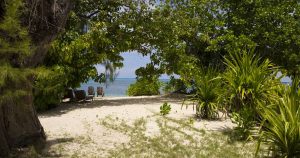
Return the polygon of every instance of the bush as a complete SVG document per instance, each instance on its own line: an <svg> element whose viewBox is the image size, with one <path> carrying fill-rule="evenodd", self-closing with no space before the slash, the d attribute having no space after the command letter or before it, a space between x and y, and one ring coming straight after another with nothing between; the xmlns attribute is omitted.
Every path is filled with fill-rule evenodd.
<svg viewBox="0 0 300 158"><path fill-rule="evenodd" d="M219 117L218 113L219 111L219 98L221 95L221 81L216 70L212 68L208 68L205 70L203 69L194 73L195 94L190 95L187 101L191 101L196 104L196 115L202 118L209 119L214 119Z"/></svg>
<svg viewBox="0 0 300 158"><path fill-rule="evenodd" d="M169 114L170 110L171 112L171 108L170 103L169 105L166 101L161 107L160 105L160 114L165 115Z"/></svg>
<svg viewBox="0 0 300 158"><path fill-rule="evenodd" d="M257 124L256 123L256 120L254 116L252 115L256 113L253 108L245 107L238 112L239 113L233 112L231 113L230 118L231 116L231 121L237 125L237 127L235 127L235 132L234 130L235 136L235 140L244 140L249 139L252 133L251 133L250 129L252 129L253 125Z"/></svg>
<svg viewBox="0 0 300 158"><path fill-rule="evenodd" d="M286 88L286 94L281 98L277 100L271 104L265 104L263 101L260 105L261 109L260 113L262 118L261 129L260 142L262 142L268 146L270 151L269 154L272 154L273 157L300 157L300 92L298 89L299 81L294 79L292 87Z"/></svg>
<svg viewBox="0 0 300 158"><path fill-rule="evenodd" d="M60 102L63 95L65 91L65 86L66 78L60 73L58 69L53 70L53 71L42 69L37 73L36 78L37 76L34 86L34 104L37 111L41 111L50 109L56 107Z"/></svg>
<svg viewBox="0 0 300 158"><path fill-rule="evenodd" d="M235 121L239 121L238 123L239 129L243 129L244 133L244 138L248 138L249 131L252 127L256 125L259 116L257 111L259 111L257 104L263 102L269 103L274 100L278 98L276 91L277 86L281 84L279 79L276 79L276 75L278 71L270 62L269 60L261 60L256 56L252 53L241 52L243 53L233 53L229 55L229 57L225 58L225 64L227 65L227 69L223 76L225 84L225 88L227 93L227 97L228 111L237 113L239 115L231 115Z"/></svg>
<svg viewBox="0 0 300 158"><path fill-rule="evenodd" d="M159 95L160 93L159 89L160 91L161 83L159 81L158 77L154 77L150 78L141 78L136 81L136 83L130 85L127 91L127 94L130 96L140 96L155 95Z"/></svg>
<svg viewBox="0 0 300 158"><path fill-rule="evenodd" d="M175 79L174 76L171 76L170 79L170 81L165 84L164 88L164 92L167 93L177 92L180 93L186 93L187 90L185 89L187 89L185 85L184 86L184 82L180 79Z"/></svg>

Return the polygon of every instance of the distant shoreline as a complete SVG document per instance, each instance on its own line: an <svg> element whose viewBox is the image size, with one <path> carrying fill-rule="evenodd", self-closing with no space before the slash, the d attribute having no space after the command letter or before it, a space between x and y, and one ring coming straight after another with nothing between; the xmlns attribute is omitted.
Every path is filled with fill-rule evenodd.
<svg viewBox="0 0 300 158"><path fill-rule="evenodd" d="M136 78L114 78L117 79L127 79L136 80ZM159 78L159 80L171 80L168 78Z"/></svg>
<svg viewBox="0 0 300 158"><path fill-rule="evenodd" d="M108 82L107 84L103 83L94 82L93 80L90 80L85 83L82 83L79 88L80 89L85 90L86 92L88 91L88 87L92 86L95 90L97 86L98 87L103 87L104 89L105 97L124 97L128 96L127 94L127 90L130 85L136 82L136 78L117 78L112 82ZM160 82L167 82L170 80L168 79L159 79ZM163 93L163 91L160 92Z"/></svg>

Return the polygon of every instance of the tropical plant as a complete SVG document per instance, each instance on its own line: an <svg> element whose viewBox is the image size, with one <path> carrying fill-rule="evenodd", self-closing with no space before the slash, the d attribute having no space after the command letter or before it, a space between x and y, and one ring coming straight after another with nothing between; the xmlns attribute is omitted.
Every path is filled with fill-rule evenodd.
<svg viewBox="0 0 300 158"><path fill-rule="evenodd" d="M219 103L219 99L220 99L222 86L220 77L218 77L218 72L213 68L205 68L207 69L202 68L201 70L195 71L194 76L194 82L195 94L191 94L183 103L184 105L186 101L193 102L193 104L196 104L196 115L202 118L209 119L215 119L219 117L219 112L220 108Z"/></svg>
<svg viewBox="0 0 300 158"><path fill-rule="evenodd" d="M160 107L160 113L161 115L165 115L169 114L169 113L171 110L171 105L166 102L161 106Z"/></svg>
<svg viewBox="0 0 300 158"><path fill-rule="evenodd" d="M262 119L261 126L261 130L259 142L257 150L259 148L261 143L268 145L269 154L275 157L277 156L282 157L300 157L300 102L299 79L294 79L291 87L285 87L285 93L282 98L275 101L270 104L266 104L265 102L261 102L260 107L262 109L260 112Z"/></svg>
<svg viewBox="0 0 300 158"><path fill-rule="evenodd" d="M230 53L228 57L225 57L225 63L227 66L226 72L223 75L223 79L225 83L226 94L228 99L228 111L237 113L239 115L231 115L231 117L235 122L238 121L239 129L243 129L245 138L247 138L250 130L256 123L259 117L257 111L259 110L257 106L258 103L263 102L269 103L272 101L277 99L278 97L275 92L276 88L280 84L280 79L276 77L278 70L269 60L262 60L252 52L248 53L244 51L242 52L238 52Z"/></svg>
<svg viewBox="0 0 300 158"><path fill-rule="evenodd" d="M256 123L256 121L254 117L252 116L256 113L253 108L244 107L238 112L232 112L230 115L231 121L237 125L233 133L235 138L233 139L238 140L244 140L249 139L253 137L251 136L255 134L251 132L256 130L253 127ZM253 130L251 129L253 128Z"/></svg>
<svg viewBox="0 0 300 158"><path fill-rule="evenodd" d="M163 89L165 93L170 93L175 92L182 93L186 93L187 89L187 88L184 84L184 83L181 79L177 79L173 76L171 76L169 82L168 82L164 85Z"/></svg>

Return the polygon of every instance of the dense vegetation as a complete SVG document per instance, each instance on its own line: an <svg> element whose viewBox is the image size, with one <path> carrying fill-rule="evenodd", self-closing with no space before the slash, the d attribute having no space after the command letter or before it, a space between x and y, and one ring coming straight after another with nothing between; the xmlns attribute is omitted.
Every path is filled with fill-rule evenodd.
<svg viewBox="0 0 300 158"><path fill-rule="evenodd" d="M137 82L129 87L128 95L150 95L159 94L160 84L158 78L163 73L180 75L180 81L174 83L174 87L186 87L191 88L193 93L190 99L196 103L196 113L199 117L209 119L217 119L219 111L225 111L237 125L237 130L241 135L241 139L255 138L252 131L261 126L259 140L270 147L270 155L278 156L295 157L299 156L299 145L300 141L299 130L299 84L296 79L300 74L300 26L299 17L300 5L298 1L280 1L274 0L262 1L258 0L237 2L233 0L222 1L214 0L192 1L162 1L158 3L154 1L125 1L120 0L112 1L75 0L73 9L70 13L65 30L51 45L51 49L39 65L27 66L25 58L31 54L31 45L27 30L21 26L18 8L22 5L21 1L5 2L6 11L1 20L0 29L1 34L0 69L0 105L4 105L11 101L22 104L20 97L28 93L34 93L34 103L37 109L46 109L59 103L67 88L77 88L81 83L91 79L100 82L104 82L109 78L113 78L114 71L122 65L122 58L119 53L136 50L144 55L150 55L151 61L145 68L141 68L136 71ZM292 88L281 85L280 78L276 77L279 71L292 77L294 81ZM104 64L107 72L97 72L95 64Z"/></svg>
<svg viewBox="0 0 300 158"><path fill-rule="evenodd" d="M25 2L21 0L2 0L0 3L0 39L0 46L1 50L0 57L0 113L0 157L6 157L13 148L34 144L38 146L44 144L46 137L43 128L37 116L33 103L33 93L35 92L33 88L35 80L39 75L47 73L47 69L42 66L40 62L47 51L47 45L53 40L64 25L65 20L69 10L69 6L67 1L63 1L59 4L55 3L55 10L42 10L41 8L52 8L53 4L48 2L41 3L37 2L34 6L35 12L30 12L31 1ZM50 27L49 23L53 24Z"/></svg>
<svg viewBox="0 0 300 158"><path fill-rule="evenodd" d="M183 102L185 103L186 101L193 102L193 105L196 104L196 116L207 119L214 119L219 118L219 111L222 110L221 103L223 94L222 85L221 79L216 69L212 68L208 68L206 69L203 68L199 69L193 73L194 75L193 79L194 83L193 84L195 88L193 94L190 95L188 99Z"/></svg>
<svg viewBox="0 0 300 158"><path fill-rule="evenodd" d="M299 140L300 142L300 127L299 129L300 121L300 102L299 79L295 78L292 86L285 88L283 93L281 94L282 96L276 100L270 103L263 102L259 104L260 109L261 121L261 129L260 142L262 142L269 145L268 151L271 151L271 155L275 157L277 156L284 157L299 157L300 151Z"/></svg>
<svg viewBox="0 0 300 158"><path fill-rule="evenodd" d="M130 13L124 12L125 15L117 14L121 7L127 4L121 1L96 1L90 0L86 1L76 0L74 7L69 16L65 30L52 44L51 48L44 60L44 65L53 72L44 78L39 79L36 85L37 90L35 104L38 109L47 109L54 105L59 103L67 88L78 88L82 82L87 82L90 78L98 82L105 82L109 79L113 79L116 68L121 67L123 58L122 58L119 53L129 50L130 45L127 43L130 43L129 34L126 34L126 30L118 27L124 23L124 16ZM96 68L97 63L105 67L105 72L98 72Z"/></svg>
<svg viewBox="0 0 300 158"><path fill-rule="evenodd" d="M7 11L3 18L4 18L0 25L0 29L3 33L0 37L0 43L1 47L0 54L0 68L1 72L0 77L0 89L1 89L0 93L1 97L0 101L0 105L5 104L7 100L14 99L17 101L21 100L20 97L23 97L28 92L19 89L20 85L25 84L28 86L32 86L29 80L29 76L33 74L34 70L30 69L24 67L24 59L32 53L30 49L30 41L27 30L21 26L20 22L18 19L20 15L17 11L22 4L21 1L11 1L7 6Z"/></svg>
<svg viewBox="0 0 300 158"><path fill-rule="evenodd" d="M287 70L289 75L296 75L298 71L298 62L297 42L290 42L297 36L297 10L294 15L289 14L297 6L296 2L247 2L243 2L236 6L230 1L226 2L210 1L181 2L179 1L154 3L150 0L150 4L143 2L128 2L116 1L112 2L96 1L83 1L77 0L68 20L65 32L52 44L52 49L48 54L44 63L54 71L56 75L63 74L68 77L61 77L63 81L59 79L48 80L49 85L43 85L44 89L40 89L42 94L48 92L47 97L52 96L59 102L57 91L50 92L56 86L62 94L65 88L77 88L81 83L91 79L103 82L108 76L103 72L97 72L95 64L110 63L111 72L122 65L121 52L135 50L144 55L150 55L151 59L150 65L159 69L158 71L153 71L137 74L138 78L144 78L149 75L154 78L164 73L180 75L182 80L188 83L192 78L194 69L200 66L205 67L212 66L222 71L227 67L223 63L223 56L233 51L241 51L245 49L253 49L255 53L264 58L268 58L273 62ZM150 82L142 88L140 82L147 82L142 79L131 89L143 89L149 92L144 93L140 90L141 94L136 93L131 95L152 95L159 94L152 88L157 86ZM122 7L127 8L122 12L118 13ZM46 98L38 103L47 103ZM269 8L269 4L273 3L274 8ZM251 23L256 23L255 29ZM269 40L272 36L274 40ZM39 94L39 99L43 96ZM264 12L270 12L270 15ZM253 14L254 10L258 11Z"/></svg>

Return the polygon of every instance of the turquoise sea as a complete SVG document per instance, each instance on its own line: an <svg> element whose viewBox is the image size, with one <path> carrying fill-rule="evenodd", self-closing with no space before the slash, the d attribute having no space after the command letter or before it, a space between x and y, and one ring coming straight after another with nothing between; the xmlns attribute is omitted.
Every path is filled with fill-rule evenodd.
<svg viewBox="0 0 300 158"><path fill-rule="evenodd" d="M118 78L111 82L110 82L106 84L102 84L95 82L92 80L91 80L86 83L82 83L80 88L78 89L82 89L86 91L86 93L89 86L93 86L96 91L97 86L98 87L103 87L104 89L105 96L117 96L115 97L123 96L127 96L126 92L128 88L129 85L135 83L136 81L136 79L134 78ZM160 79L160 81L164 82L168 82L170 80L168 79Z"/></svg>
<svg viewBox="0 0 300 158"><path fill-rule="evenodd" d="M86 93L89 86L93 86L95 90L100 86L104 88L105 96L113 96L118 97L123 96L127 96L126 92L128 88L129 85L135 83L137 79L133 78L118 78L113 81L115 82L110 82L107 84L102 84L95 82L92 80L91 80L86 83L82 83L80 88L78 89L82 89L86 91ZM170 80L168 79L160 79L160 81L164 82L168 82ZM284 82L282 81L283 84L291 85L291 82ZM161 94L163 94L163 92L161 89Z"/></svg>

